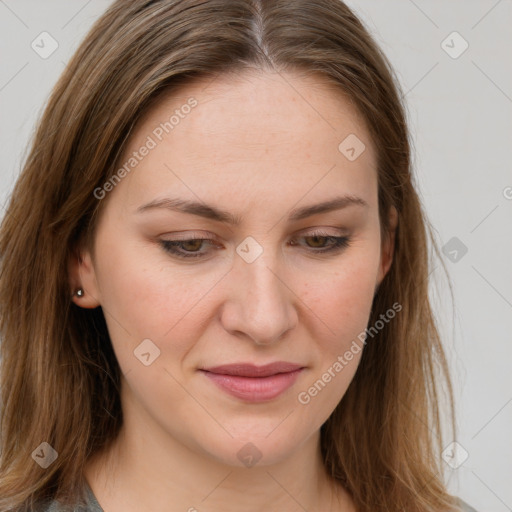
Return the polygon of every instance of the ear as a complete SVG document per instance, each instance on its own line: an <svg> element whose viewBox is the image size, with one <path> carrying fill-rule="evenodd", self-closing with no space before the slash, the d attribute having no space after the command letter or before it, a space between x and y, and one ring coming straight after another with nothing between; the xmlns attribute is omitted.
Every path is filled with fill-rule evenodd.
<svg viewBox="0 0 512 512"><path fill-rule="evenodd" d="M68 262L68 271L70 287L70 292L71 300L77 305L84 308L97 308L100 304L100 298L92 256L89 250L84 250L74 249ZM83 296L76 295L76 290L83 289Z"/></svg>
<svg viewBox="0 0 512 512"><path fill-rule="evenodd" d="M382 241L381 248L381 256L379 266L378 281L377 279L376 287L378 287L388 272L391 266L393 260L395 243L397 226L398 224L398 213L395 207L391 206L388 217L388 222L389 228Z"/></svg>

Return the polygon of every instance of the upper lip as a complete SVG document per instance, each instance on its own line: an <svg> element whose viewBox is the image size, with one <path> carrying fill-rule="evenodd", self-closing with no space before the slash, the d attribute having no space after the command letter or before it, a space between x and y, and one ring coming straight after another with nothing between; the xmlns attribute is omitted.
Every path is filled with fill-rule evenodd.
<svg viewBox="0 0 512 512"><path fill-rule="evenodd" d="M203 368L204 371L219 374L249 377L265 377L281 373L288 373L303 368L301 365L283 361L279 361L261 366L257 366L251 363L242 363L228 364L207 368Z"/></svg>

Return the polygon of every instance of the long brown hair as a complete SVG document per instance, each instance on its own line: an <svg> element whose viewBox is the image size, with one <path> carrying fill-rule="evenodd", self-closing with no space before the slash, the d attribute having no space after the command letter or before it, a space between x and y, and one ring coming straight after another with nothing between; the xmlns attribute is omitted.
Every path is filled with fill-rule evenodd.
<svg viewBox="0 0 512 512"><path fill-rule="evenodd" d="M68 504L82 498L83 468L91 456L110 445L117 435L123 420L119 395L120 371L110 341L101 307L89 311L71 304L68 264L80 243L92 244L97 219L108 198L99 202L93 192L114 175L120 157L138 120L160 93L177 89L198 78L255 67L277 70L297 69L321 76L350 97L363 116L377 152L381 232L387 233L387 213L394 204L399 216L393 265L376 293L370 319L371 326L396 302L403 308L365 347L357 372L346 393L321 430L321 450L328 472L348 490L360 512L458 510L443 484L440 379L444 381L452 429L455 434L453 395L447 364L430 305L428 293L429 241L436 247L415 189L411 168L411 144L402 92L391 66L363 24L341 0L118 0L98 19L57 82L37 128L30 151L10 199L0 230L1 439L0 510L22 510L51 497ZM45 470L32 460L32 452L45 441L59 453L57 459Z"/></svg>

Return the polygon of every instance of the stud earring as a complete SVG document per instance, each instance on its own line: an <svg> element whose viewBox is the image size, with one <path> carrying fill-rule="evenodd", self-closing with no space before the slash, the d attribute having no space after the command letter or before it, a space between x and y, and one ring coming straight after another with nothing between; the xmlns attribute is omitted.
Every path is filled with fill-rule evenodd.
<svg viewBox="0 0 512 512"><path fill-rule="evenodd" d="M82 297L84 294L84 290L82 288L78 288L75 293L76 296L78 297Z"/></svg>

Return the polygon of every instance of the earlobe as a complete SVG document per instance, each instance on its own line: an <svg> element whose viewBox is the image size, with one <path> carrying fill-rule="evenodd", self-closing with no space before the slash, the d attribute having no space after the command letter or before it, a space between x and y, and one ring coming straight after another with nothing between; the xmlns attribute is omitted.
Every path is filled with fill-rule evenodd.
<svg viewBox="0 0 512 512"><path fill-rule="evenodd" d="M70 299L78 306L89 309L98 307L100 304L100 299L97 285L95 272L91 256L89 251L85 251L81 253L74 251L71 256L68 265L70 288Z"/></svg>
<svg viewBox="0 0 512 512"><path fill-rule="evenodd" d="M398 213L395 207L391 206L388 217L389 221L388 222L389 228L387 232L386 237L382 240L381 255L378 280L376 290L388 272L393 261L397 226L398 226Z"/></svg>

